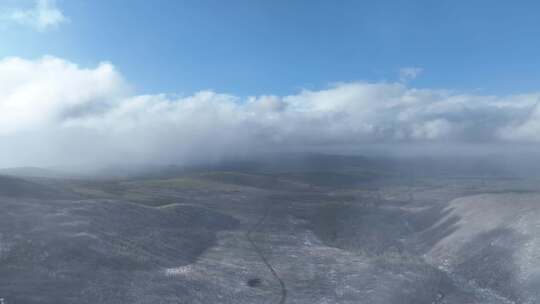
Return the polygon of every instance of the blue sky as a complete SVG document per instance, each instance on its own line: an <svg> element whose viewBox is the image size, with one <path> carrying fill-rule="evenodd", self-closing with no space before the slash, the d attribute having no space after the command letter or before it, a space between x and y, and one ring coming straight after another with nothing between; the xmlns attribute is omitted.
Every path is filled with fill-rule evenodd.
<svg viewBox="0 0 540 304"><path fill-rule="evenodd" d="M249 0L235 1L203 0L192 1L144 0L60 0L53 3L69 21L41 31L29 27L6 24L0 28L0 57L11 56L37 58L45 54L57 56L85 66L93 66L102 61L111 61L139 92L191 94L204 88L243 96L265 94L291 94L302 88L317 89L332 83L349 81L390 82L398 81L400 68L417 67L424 71L409 85L425 88L440 88L489 94L504 94L537 91L540 77L540 17L540 1L286 1L282 0L266 1ZM32 7L35 1L0 0L3 7Z"/></svg>

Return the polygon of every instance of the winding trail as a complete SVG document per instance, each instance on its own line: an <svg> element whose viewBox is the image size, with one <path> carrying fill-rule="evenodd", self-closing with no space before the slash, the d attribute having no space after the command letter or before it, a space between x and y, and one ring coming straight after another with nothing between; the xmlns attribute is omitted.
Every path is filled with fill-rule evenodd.
<svg viewBox="0 0 540 304"><path fill-rule="evenodd" d="M279 282L281 290L280 300L276 304L285 304L287 299L287 289L285 284L273 267L264 254L262 250L257 244L251 236L253 232L257 232L261 226L268 217L270 212L269 206L267 204L263 215L256 224L251 227L246 233L246 237L253 249L257 254L272 274L275 279Z"/></svg>

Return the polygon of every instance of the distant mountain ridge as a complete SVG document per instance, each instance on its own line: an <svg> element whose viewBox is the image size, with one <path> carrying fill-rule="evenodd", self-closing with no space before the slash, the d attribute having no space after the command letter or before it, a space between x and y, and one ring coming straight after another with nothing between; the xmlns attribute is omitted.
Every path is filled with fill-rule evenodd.
<svg viewBox="0 0 540 304"><path fill-rule="evenodd" d="M41 167L14 167L12 168L6 168L0 169L0 175L5 175L21 177L33 177L50 178L54 178L65 177L69 176L69 173L60 170L40 168Z"/></svg>
<svg viewBox="0 0 540 304"><path fill-rule="evenodd" d="M44 199L66 199L68 198L72 199L78 197L78 196L70 192L55 186L39 182L37 179L35 181L7 175L0 175L0 197L21 198Z"/></svg>

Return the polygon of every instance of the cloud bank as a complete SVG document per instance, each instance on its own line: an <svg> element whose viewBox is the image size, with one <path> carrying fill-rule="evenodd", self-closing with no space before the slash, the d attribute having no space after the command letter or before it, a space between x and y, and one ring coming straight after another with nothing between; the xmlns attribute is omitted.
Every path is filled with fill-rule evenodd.
<svg viewBox="0 0 540 304"><path fill-rule="evenodd" d="M124 161L137 162L178 163L206 160L215 160L226 156L286 150L292 148L303 151L350 146L366 147L383 144L397 149L404 145L419 146L430 143L455 146L468 143L503 144L534 144L540 142L540 93L500 96L492 96L458 93L446 90L422 89L411 88L401 83L367 83L361 82L341 83L322 90L305 90L289 96L264 95L244 98L210 91L201 91L189 96L153 95L138 95L131 93L129 84L111 63L103 63L91 68L83 68L60 58L46 57L37 60L10 58L0 60L0 166L108 163Z"/></svg>
<svg viewBox="0 0 540 304"><path fill-rule="evenodd" d="M59 25L68 21L68 19L56 5L55 0L36 0L33 7L26 9L21 9L19 8L6 11L1 16L3 20L20 25L29 27L39 31L44 31L59 26Z"/></svg>

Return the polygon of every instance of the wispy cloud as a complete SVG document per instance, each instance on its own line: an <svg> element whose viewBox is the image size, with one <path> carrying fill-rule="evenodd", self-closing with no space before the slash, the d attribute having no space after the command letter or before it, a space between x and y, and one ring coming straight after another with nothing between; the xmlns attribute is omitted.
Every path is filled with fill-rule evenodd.
<svg viewBox="0 0 540 304"><path fill-rule="evenodd" d="M57 6L54 0L36 0L33 6L25 9L19 8L15 8L4 11L1 16L4 21L11 22L20 25L30 27L39 31L44 31L58 26L63 23L70 21Z"/></svg>
<svg viewBox="0 0 540 304"><path fill-rule="evenodd" d="M423 71L423 69L418 67L404 67L399 70L399 76L400 82L405 83L418 77Z"/></svg>

